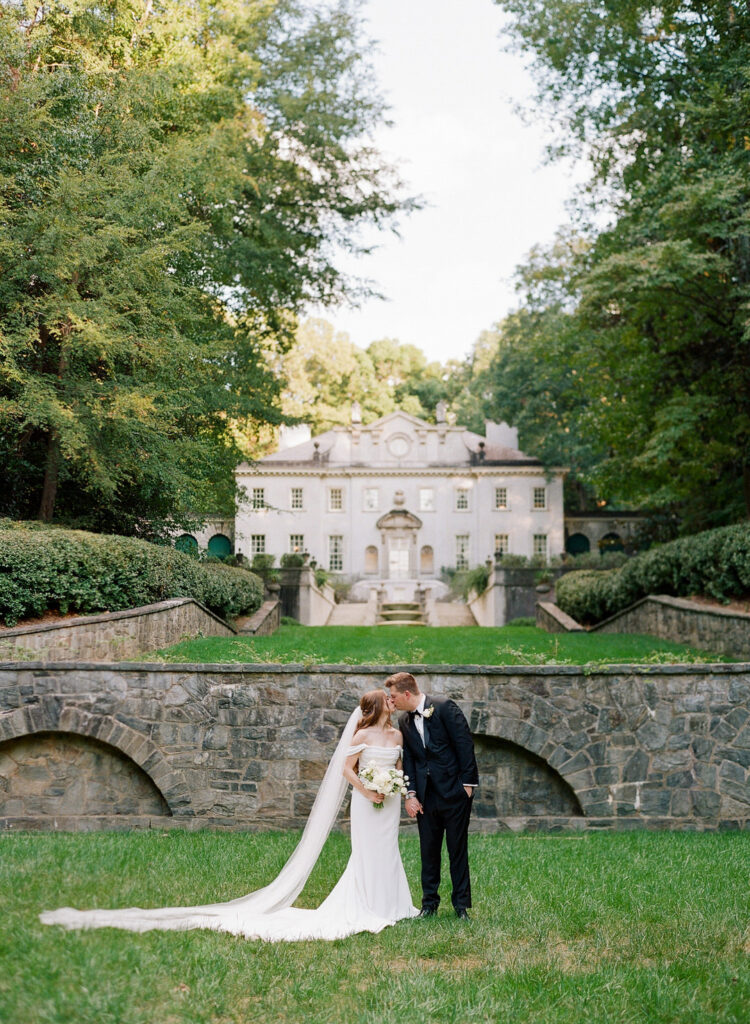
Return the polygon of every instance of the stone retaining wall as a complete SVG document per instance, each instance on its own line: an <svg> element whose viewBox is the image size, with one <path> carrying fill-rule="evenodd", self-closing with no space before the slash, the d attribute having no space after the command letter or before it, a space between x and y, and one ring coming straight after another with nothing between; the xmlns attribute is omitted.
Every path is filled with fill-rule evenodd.
<svg viewBox="0 0 750 1024"><path fill-rule="evenodd" d="M650 595L593 627L590 632L615 633L638 633L651 635L722 655L744 658L750 657L750 614L707 605L685 599L662 595Z"/></svg>
<svg viewBox="0 0 750 1024"><path fill-rule="evenodd" d="M553 601L539 601L536 605L536 625L548 632L555 633L586 632L586 630L571 617L561 610Z"/></svg>
<svg viewBox="0 0 750 1024"><path fill-rule="evenodd" d="M203 605L191 598L177 598L137 608L111 613L75 617L47 623L0 630L0 658L22 660L42 657L47 661L68 661L72 659L107 662L137 657L197 635L233 635L235 630Z"/></svg>
<svg viewBox="0 0 750 1024"><path fill-rule="evenodd" d="M0 828L226 827L260 829L302 826L340 731L359 695L380 684L395 667L129 664L0 664ZM750 665L612 666L589 671L574 667L413 667L426 691L456 698L469 719L476 742L481 780L471 827L487 831L562 828L750 828Z"/></svg>
<svg viewBox="0 0 750 1024"><path fill-rule="evenodd" d="M280 626L281 606L278 598L272 598L263 602L260 608L251 616L236 621L238 633L242 635L269 636L276 632Z"/></svg>

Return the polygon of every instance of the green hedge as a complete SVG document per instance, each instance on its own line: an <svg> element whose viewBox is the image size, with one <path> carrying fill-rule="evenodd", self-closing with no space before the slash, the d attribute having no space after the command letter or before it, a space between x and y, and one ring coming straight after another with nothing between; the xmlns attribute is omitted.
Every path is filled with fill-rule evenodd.
<svg viewBox="0 0 750 1024"><path fill-rule="evenodd" d="M663 544L630 559L622 568L601 572L583 571L570 573L559 580L556 590L557 602L560 608L579 622L586 624L598 622L650 594L664 594L678 596L704 595L723 601L746 596L750 591L750 522L716 529Z"/></svg>
<svg viewBox="0 0 750 1024"><path fill-rule="evenodd" d="M122 610L176 597L193 597L224 618L255 612L262 600L262 582L247 570L216 563L200 563L190 556L174 549L131 538L22 523L0 521L0 616L7 625L54 610L85 613Z"/></svg>

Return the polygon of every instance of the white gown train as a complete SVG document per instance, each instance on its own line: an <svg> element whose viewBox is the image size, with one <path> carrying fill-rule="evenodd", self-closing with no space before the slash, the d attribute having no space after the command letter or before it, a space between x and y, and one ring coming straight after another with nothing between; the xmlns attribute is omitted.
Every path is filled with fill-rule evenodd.
<svg viewBox="0 0 750 1024"><path fill-rule="evenodd" d="M330 894L317 909L300 909L291 906L310 873L335 816L335 812L324 834L307 835L316 807L301 842L276 881L264 889L228 903L191 907L78 910L67 908L41 913L40 920L46 924L60 924L69 929L111 927L140 932L156 929L171 930L206 928L273 942L315 939L334 940L365 931L376 933L401 919L416 916L398 846L398 827L400 816L400 796L385 797L383 809L378 809L355 789L351 801L351 855L345 871ZM365 745L350 747L340 744L329 768L339 770L345 757L360 751L360 768L373 763L385 767L396 767L402 748ZM312 830L319 833L322 825Z"/></svg>

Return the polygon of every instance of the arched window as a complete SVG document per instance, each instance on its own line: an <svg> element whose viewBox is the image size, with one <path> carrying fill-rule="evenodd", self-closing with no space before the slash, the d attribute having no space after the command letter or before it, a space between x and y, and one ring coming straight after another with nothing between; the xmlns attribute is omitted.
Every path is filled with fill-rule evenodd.
<svg viewBox="0 0 750 1024"><path fill-rule="evenodd" d="M590 540L582 533L578 532L570 535L567 539L565 546L568 553L573 556L579 555L590 551Z"/></svg>
<svg viewBox="0 0 750 1024"><path fill-rule="evenodd" d="M175 548L180 551L192 555L197 555L199 548L198 542L194 536L187 534L183 534L175 540Z"/></svg>
<svg viewBox="0 0 750 1024"><path fill-rule="evenodd" d="M378 550L376 546L372 545L365 548L365 573L375 575L378 573L379 558L378 557Z"/></svg>
<svg viewBox="0 0 750 1024"><path fill-rule="evenodd" d="M232 554L232 544L228 537L222 534L215 534L208 542L208 552L218 558L222 558Z"/></svg>
<svg viewBox="0 0 750 1024"><path fill-rule="evenodd" d="M433 547L426 545L421 548L420 555L420 573L424 575L430 575L434 573L434 558Z"/></svg>

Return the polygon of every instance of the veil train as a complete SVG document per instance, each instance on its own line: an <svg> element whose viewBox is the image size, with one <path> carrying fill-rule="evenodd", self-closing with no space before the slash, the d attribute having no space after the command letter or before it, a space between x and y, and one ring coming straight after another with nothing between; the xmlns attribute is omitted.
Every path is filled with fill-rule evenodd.
<svg viewBox="0 0 750 1024"><path fill-rule="evenodd" d="M187 907L76 910L68 907L39 914L42 924L58 924L70 929L81 928L114 927L139 932L153 930L183 930L203 928L244 933L252 932L252 920L276 913L292 905L302 890L317 860L339 812L348 784L342 773L351 742L361 715L360 707L356 707L350 716L325 773L299 843L279 874L269 885L229 902Z"/></svg>

